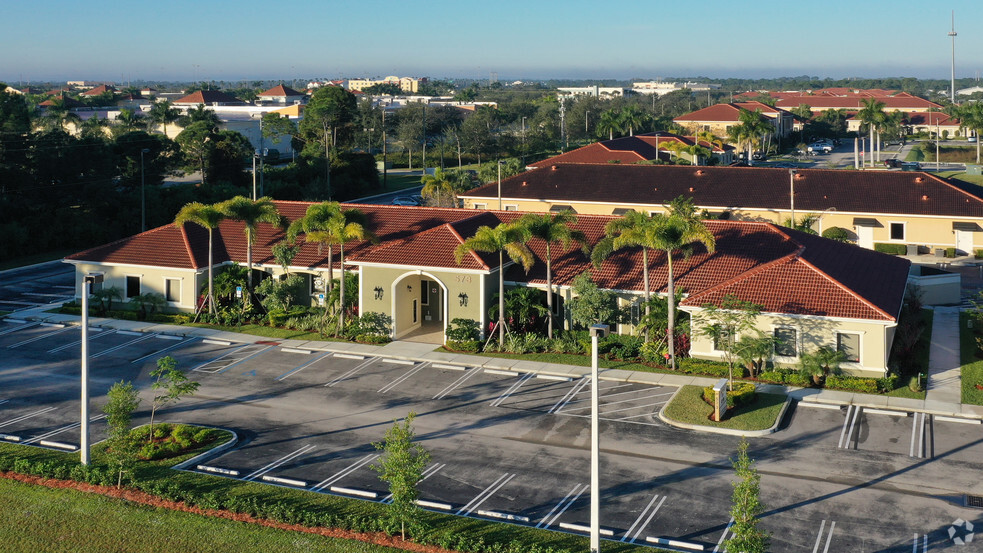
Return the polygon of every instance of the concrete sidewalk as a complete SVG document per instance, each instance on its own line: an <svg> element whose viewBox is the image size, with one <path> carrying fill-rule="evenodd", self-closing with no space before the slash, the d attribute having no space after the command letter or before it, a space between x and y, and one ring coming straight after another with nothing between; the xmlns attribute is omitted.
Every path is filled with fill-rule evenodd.
<svg viewBox="0 0 983 553"><path fill-rule="evenodd" d="M955 307L935 307L933 317L931 343L930 347L926 402L957 403L961 402L961 390L959 309Z"/></svg>
<svg viewBox="0 0 983 553"><path fill-rule="evenodd" d="M275 340L284 347L385 357L460 366L479 367L523 373L531 372L556 377L580 378L590 373L591 369L587 367L514 359L507 359L436 351L433 344L397 341L382 346L347 342L292 340ZM758 388L763 392L784 393L801 402L835 405L856 405L864 407L928 413L935 415L983 420L983 406L960 405L958 395L933 395L921 400L811 388L793 388L777 385L763 385ZM212 329L134 321L90 317L90 326L123 330L215 339L236 342L255 342L263 339L256 336ZM710 386L719 379L678 374L654 373L616 369L601 369L599 379L653 385L681 386L686 385ZM82 317L44 312L52 306L26 310L9 317L15 319L72 325L79 325ZM955 331L958 337L958 310ZM936 335L933 330L933 349Z"/></svg>

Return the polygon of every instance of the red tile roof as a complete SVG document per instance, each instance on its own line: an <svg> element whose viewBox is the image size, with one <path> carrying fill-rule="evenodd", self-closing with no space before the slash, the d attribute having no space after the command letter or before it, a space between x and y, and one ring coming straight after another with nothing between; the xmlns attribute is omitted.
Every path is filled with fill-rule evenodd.
<svg viewBox="0 0 983 553"><path fill-rule="evenodd" d="M677 284L690 294L684 305L700 305L718 300L728 293L764 305L767 311L893 321L903 296L908 264L906 260L784 229L768 223L709 221L705 222L716 238L716 250L712 255L698 245L690 257L674 256L674 273ZM346 247L346 262L410 266L493 270L498 264L498 255L476 252L456 264L452 251L480 227L513 221L523 213L438 208L344 204L363 211L381 242L377 246L364 241ZM199 270L207 265L208 232L195 224L187 224L180 228L168 225L66 257L70 261L157 266ZM641 249L628 249L616 252L596 269L577 244L565 250L553 247L554 283L569 286L578 275L587 272L602 288L642 292ZM214 234L214 258L216 265L230 260L245 263L246 243L242 223L226 220ZM535 238L528 243L537 260L528 274L515 264L507 268L506 278L513 282L545 284L545 244ZM253 253L254 264L275 264L270 248L284 237L282 230L261 223ZM312 269L326 269L327 251L300 239L301 250L292 265ZM579 216L576 228L584 232L591 246L600 239L611 216ZM649 252L651 291L664 291L667 277L665 253ZM276 202L281 214L292 220L304 215L309 202ZM340 253L335 249L335 268Z"/></svg>
<svg viewBox="0 0 983 553"><path fill-rule="evenodd" d="M257 95L260 97L278 97L299 96L303 96L304 94L282 84L280 84Z"/></svg>
<svg viewBox="0 0 983 553"><path fill-rule="evenodd" d="M719 104L698 110L675 118L673 122L701 122L705 121L722 122L738 122L740 113L742 109L750 111L760 110L762 114L767 117L771 117L786 113L784 109L779 109L757 101L742 102Z"/></svg>
<svg viewBox="0 0 983 553"><path fill-rule="evenodd" d="M175 104L187 104L194 105L201 104L210 105L214 103L223 104L245 104L240 100L219 90L204 90L194 92L179 99L172 102Z"/></svg>
<svg viewBox="0 0 983 553"><path fill-rule="evenodd" d="M803 104L809 105L812 110L833 109L859 109L863 107L863 103L871 98L862 96L851 96L847 97L835 96L793 96L779 98L776 103L777 107L791 109ZM940 109L941 105L918 97L910 96L879 96L873 98L885 104L885 108L890 109L909 111L926 111L931 108Z"/></svg>
<svg viewBox="0 0 983 553"><path fill-rule="evenodd" d="M617 204L621 206L642 205L664 205L680 195L691 198L698 207L710 209L787 209L789 205L789 174L787 169L748 167L708 167L599 164L559 164L522 173L502 181L502 197L563 203L588 202ZM795 207L805 212L820 212L829 209L845 212L880 214L901 214L958 217L983 217L983 199L930 174L919 172L799 169L795 183ZM461 197L482 200L497 198L497 184L493 183L465 193Z"/></svg>
<svg viewBox="0 0 983 553"><path fill-rule="evenodd" d="M59 100L61 100L64 106L68 108L72 108L83 107L85 104L69 96L68 97L63 91L61 94L44 101L38 105L43 107L52 106Z"/></svg>
<svg viewBox="0 0 983 553"><path fill-rule="evenodd" d="M678 142L690 147L694 142L694 137L687 137L665 132L656 132L598 142L543 160L529 164L528 167L546 167L559 163L613 163L632 164L657 158L656 148L662 152L669 152L664 146L671 142ZM708 148L718 153L734 148L725 144L722 149L713 144L700 139L700 145Z"/></svg>
<svg viewBox="0 0 983 553"><path fill-rule="evenodd" d="M111 86L107 85L100 85L100 86L93 88L82 93L83 96L87 96L91 97L98 96L104 93L109 92L115 92L115 88Z"/></svg>

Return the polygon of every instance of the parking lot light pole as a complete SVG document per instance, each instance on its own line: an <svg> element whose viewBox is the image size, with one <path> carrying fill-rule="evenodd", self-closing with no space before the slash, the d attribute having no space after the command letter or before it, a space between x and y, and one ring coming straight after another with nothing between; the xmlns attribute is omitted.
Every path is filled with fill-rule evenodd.
<svg viewBox="0 0 983 553"><path fill-rule="evenodd" d="M141 232L146 231L145 202L145 180L144 159L144 155L150 152L150 149L145 148L140 151L141 169Z"/></svg>
<svg viewBox="0 0 983 553"><path fill-rule="evenodd" d="M91 285L103 282L103 274L88 274L83 277L82 295L81 348L81 401L80 424L80 461L82 465L88 465L90 461L89 426L89 400L88 341L89 332L88 309L88 297L91 292Z"/></svg>
<svg viewBox="0 0 983 553"><path fill-rule="evenodd" d="M600 496L599 483L599 438L598 415L599 390L598 369L598 340L609 333L609 325L595 324L590 327L590 331L592 347L591 358L591 478L590 505L590 553L598 553L600 536L599 513Z"/></svg>
<svg viewBox="0 0 983 553"><path fill-rule="evenodd" d="M497 163L498 177L498 185L497 189L498 201L498 210L502 210L502 204L501 181L501 169L503 161L499 159Z"/></svg>
<svg viewBox="0 0 983 553"><path fill-rule="evenodd" d="M797 171L794 169L789 169L790 181L790 201L791 223L791 228L795 228L794 201L794 182Z"/></svg>

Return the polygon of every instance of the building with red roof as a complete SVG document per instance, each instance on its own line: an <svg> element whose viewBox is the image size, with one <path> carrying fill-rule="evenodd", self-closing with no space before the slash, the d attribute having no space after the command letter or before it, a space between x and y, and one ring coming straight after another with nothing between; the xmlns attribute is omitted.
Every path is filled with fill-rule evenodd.
<svg viewBox="0 0 983 553"><path fill-rule="evenodd" d="M698 245L690 256L673 260L676 283L685 293L680 307L694 314L693 355L718 359L721 353L699 336L699 314L708 303L718 305L730 294L761 305L760 332L780 334L787 342L774 361L794 365L798 356L824 345L839 347L853 357L843 368L856 374L883 375L904 293L908 270L908 261L761 222L719 220L706 222L717 243L713 253ZM359 313L374 312L391 317L393 337L399 338L423 331L446 331L447 322L456 318L473 319L488 329L488 308L498 287L498 255L473 250L458 262L453 252L481 227L513 222L522 215L516 212L393 206L343 204L361 210L378 241L346 244L346 266L359 274ZM193 310L200 302L199 292L207 281L209 232L191 223L179 227L168 225L68 256L64 261L75 265L79 292L83 274L102 273L105 287L116 286L131 296L151 292L163 294L170 309ZM558 314L571 324L563 305L572 299L574 279L585 273L601 288L616 291L621 304L637 315L645 284L641 249L623 249L596 267L579 246L552 249L553 283ZM322 283L330 268L341 269L337 247L329 259L327 250L300 238L300 249L288 272L303 275L314 299L324 293ZM246 240L242 222L227 220L214 232L214 264L245 264ZM530 272L510 262L504 266L506 285L546 289L545 244L535 239L527 243L535 258ZM268 276L283 273L271 249L285 238L283 229L260 223L253 248L254 267ZM614 215L579 216L574 228L584 233L588 246L600 241ZM655 293L666 294L667 264L665 253L649 252L648 284ZM309 202L275 202L288 221L303 216ZM619 331L632 332L632 324L622 324Z"/></svg>
<svg viewBox="0 0 983 553"><path fill-rule="evenodd" d="M116 89L111 85L101 85L96 87L92 88L81 93L81 96L90 97L90 98L99 96L106 93L110 93L111 94L116 92Z"/></svg>
<svg viewBox="0 0 983 553"><path fill-rule="evenodd" d="M671 163L676 156L697 165L707 164L709 160L705 158L694 159L694 155L687 152L683 148L690 148L696 143L710 151L714 164L728 165L733 161L734 147L721 143L712 143L707 141L660 131L598 142L546 159L528 164L528 168L546 167L559 163L607 163L634 164L658 160Z"/></svg>
<svg viewBox="0 0 983 553"><path fill-rule="evenodd" d="M303 93L295 90L282 84L281 84L258 94L258 100L264 103L286 104L305 103L307 96Z"/></svg>
<svg viewBox="0 0 983 553"><path fill-rule="evenodd" d="M759 111L764 119L774 126L776 135L782 137L786 136L793 130L794 116L784 109L774 107L758 101L748 101L713 105L675 118L673 122L683 127L689 132L708 131L718 136L727 137L731 128L739 123L741 111Z"/></svg>
<svg viewBox="0 0 983 553"><path fill-rule="evenodd" d="M230 95L218 90L200 90L187 95L173 102L174 106L195 106L202 104L209 106L225 106L246 105L246 103Z"/></svg>

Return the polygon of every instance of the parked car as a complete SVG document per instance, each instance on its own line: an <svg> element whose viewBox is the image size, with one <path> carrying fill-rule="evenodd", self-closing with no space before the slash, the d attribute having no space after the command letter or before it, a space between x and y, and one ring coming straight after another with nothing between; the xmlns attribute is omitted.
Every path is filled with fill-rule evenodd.
<svg viewBox="0 0 983 553"><path fill-rule="evenodd" d="M884 166L891 168L900 168L903 162L899 159L896 158L884 159Z"/></svg>
<svg viewBox="0 0 983 553"><path fill-rule="evenodd" d="M392 200L392 205L407 206L416 206L420 205L416 200L410 197L397 197Z"/></svg>
<svg viewBox="0 0 983 553"><path fill-rule="evenodd" d="M830 142L814 142L808 146L808 151L811 155L826 154L831 153L834 148L833 144Z"/></svg>
<svg viewBox="0 0 983 553"><path fill-rule="evenodd" d="M759 151L754 151L752 155L752 159L755 160L765 160L766 156L763 152Z"/></svg>
<svg viewBox="0 0 983 553"><path fill-rule="evenodd" d="M902 162L901 167L902 171L920 171L921 167L919 162Z"/></svg>

